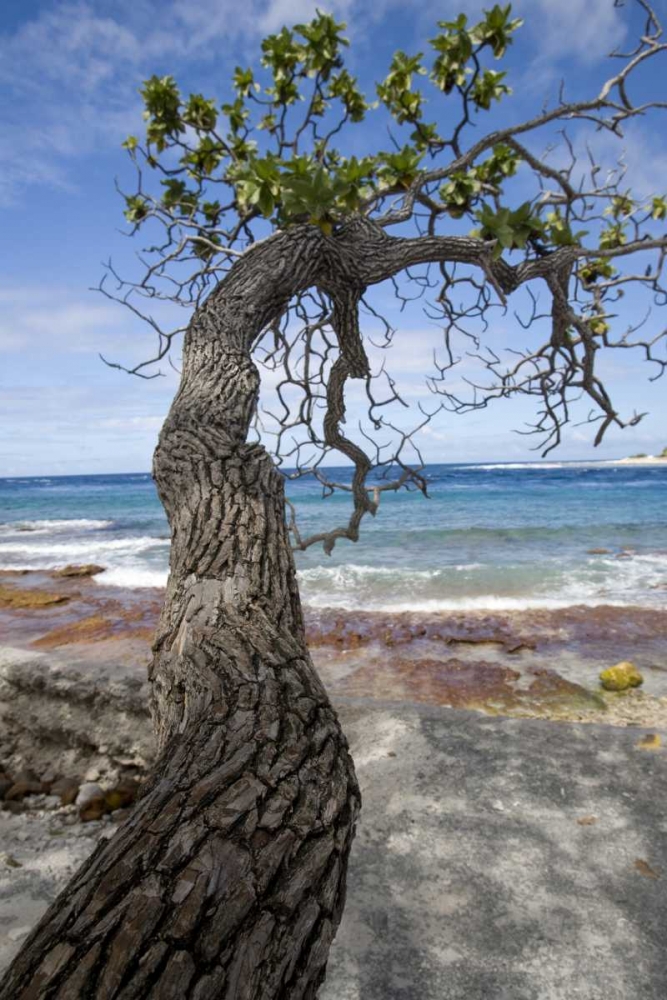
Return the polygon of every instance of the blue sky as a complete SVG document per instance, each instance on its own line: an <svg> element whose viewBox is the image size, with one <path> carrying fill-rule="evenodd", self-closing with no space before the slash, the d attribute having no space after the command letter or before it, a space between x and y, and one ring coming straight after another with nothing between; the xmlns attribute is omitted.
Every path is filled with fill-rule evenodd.
<svg viewBox="0 0 667 1000"><path fill-rule="evenodd" d="M123 234L122 203L114 188L114 178L131 183L126 155L119 145L128 133L141 131L140 84L150 74L173 73L183 88L223 98L233 66L255 64L260 39L268 32L310 17L316 5L302 0L127 0L75 2L28 0L4 0L0 16L0 260L0 475L73 474L148 470L157 433L178 381L174 372L148 383L103 366L98 353L126 363L150 356L152 335L121 308L88 290L99 282L103 261L111 257L119 269L132 270L135 247ZM641 22L632 2L619 9L609 0L521 0L513 8L527 19L508 60L515 94L503 113L516 121L539 109L566 78L571 96L595 90L610 73L605 53L636 33ZM437 20L463 10L474 16L484 4L457 0L411 4L384 0L372 4L340 0L319 5L346 20L352 44L349 63L370 96L397 46L411 52L424 50ZM611 458L637 451L653 452L667 445L667 382L647 382L648 369L621 352L605 362L605 371L624 411L648 410L650 415L636 428L610 432L604 445L593 453L590 427L572 428L556 459ZM465 416L438 416L423 439L423 454L429 461L526 460L532 441L513 432L532 416L527 402L515 401ZM410 400L429 399L423 384L438 329L415 307L401 316L390 363ZM667 171L665 127L652 119L629 128L624 145L630 181L645 194L660 193ZM491 333L509 344L526 338L508 313ZM648 321L656 332L666 319L655 313ZM646 77L639 84L648 92L659 84ZM627 314L645 305L630 299ZM609 152L599 139L601 156Z"/></svg>

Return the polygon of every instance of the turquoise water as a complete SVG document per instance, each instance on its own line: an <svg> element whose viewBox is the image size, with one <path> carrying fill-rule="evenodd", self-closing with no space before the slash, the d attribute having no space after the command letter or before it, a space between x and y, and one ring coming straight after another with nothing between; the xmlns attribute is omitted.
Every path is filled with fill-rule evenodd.
<svg viewBox="0 0 667 1000"><path fill-rule="evenodd" d="M331 558L317 548L297 556L303 598L310 605L393 610L416 609L554 607L580 603L667 607L667 467L566 463L511 465L440 465L427 468L430 500L414 493L384 494L377 518L365 520L360 543L339 542ZM164 585L168 563L168 527L149 474L0 479L0 568L50 568L73 562L96 562L108 567L103 579L106 584L133 587ZM320 487L310 479L288 483L288 493L298 508L302 533L344 522L349 500L344 493L322 500ZM608 549L604 554L590 554L592 548Z"/></svg>

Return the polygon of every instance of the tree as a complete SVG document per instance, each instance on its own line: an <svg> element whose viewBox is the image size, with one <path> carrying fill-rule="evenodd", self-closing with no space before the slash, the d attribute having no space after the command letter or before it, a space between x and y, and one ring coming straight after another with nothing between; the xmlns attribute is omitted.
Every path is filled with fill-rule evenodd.
<svg viewBox="0 0 667 1000"><path fill-rule="evenodd" d="M401 402L394 378L372 368L359 316L383 323L368 290L387 281L403 297L408 286L434 294L430 310L443 324L445 351L430 382L437 405L456 411L485 407L494 399L527 393L538 401L534 428L545 451L556 445L579 397L590 403L598 443L609 427L635 423L641 416L620 417L598 371L600 350L637 348L661 375L667 362L657 354L663 331L613 333L614 307L631 287L664 305L667 199L637 196L625 188L623 167L605 176L594 159L579 155L587 129L619 138L625 123L667 107L663 100L636 101L633 81L667 50L656 15L645 0L637 0L646 22L635 49L616 56L615 72L593 96L559 100L518 124L500 124L480 138L477 126L509 93L506 74L496 69L520 24L508 7L495 6L473 25L463 16L439 23L430 58L397 51L371 105L344 65L344 27L327 14L264 39L260 73L237 67L230 99L222 104L196 93L184 99L172 77L153 77L144 84L146 137L126 140L138 187L124 198L131 231L150 233L140 279L101 287L142 315L141 298L182 304L190 315L186 327L165 331L147 315L159 338L155 362L167 356L176 334L184 332L181 382L155 451L154 477L172 529L171 572L150 670L153 716L161 754L142 799L113 839L98 848L34 930L0 986L1 1000L38 998L313 1000L325 973L327 954L343 909L347 861L361 799L345 738L308 655L291 549L357 539L363 517L376 514L383 490L426 487L411 430L384 415ZM304 536L285 501L280 461L319 478L325 492L348 490L352 512L347 524ZM482 337L490 316L523 286L534 305L524 325L549 321L544 343L500 356ZM335 144L374 116L389 118L392 149L351 157ZM447 375L459 357L459 338L466 339L486 374L464 398L449 389ZM343 433L350 380L365 387L370 428ZM276 411L258 408L259 365L276 373ZM334 450L353 464L351 483L330 480L322 459ZM273 443L276 464L262 444L249 438L255 426ZM535 288L546 289L549 306L542 312ZM149 361L131 370L148 377ZM539 143L550 142L551 156L540 154ZM422 423L436 411L422 406ZM394 334L387 322L383 347Z"/></svg>

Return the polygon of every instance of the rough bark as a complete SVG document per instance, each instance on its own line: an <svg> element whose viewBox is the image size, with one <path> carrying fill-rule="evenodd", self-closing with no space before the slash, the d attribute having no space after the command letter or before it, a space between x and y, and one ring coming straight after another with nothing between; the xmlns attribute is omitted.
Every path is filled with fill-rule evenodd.
<svg viewBox="0 0 667 1000"><path fill-rule="evenodd" d="M247 252L194 317L186 337L182 382L160 436L153 473L172 529L171 574L151 665L152 711L162 753L145 795L111 841L100 846L46 913L0 984L0 1000L141 1000L313 1000L324 977L328 951L344 906L346 868L360 797L346 741L307 651L293 563L285 524L282 480L263 448L245 443L259 385L250 350L261 331L294 294L329 274L322 236L314 227L302 227L271 238Z"/></svg>
<svg viewBox="0 0 667 1000"><path fill-rule="evenodd" d="M113 839L100 846L42 918L0 984L0 1000L314 1000L325 973L327 954L343 910L347 863L360 797L345 738L308 654L285 518L282 479L265 450L246 441L260 382L251 355L256 340L296 294L314 285L330 296L340 355L329 376L326 439L355 462L354 492L359 518L370 507L356 446L341 434L346 378L367 376L368 365L360 335L357 307L364 289L420 261L458 260L494 269L494 279L508 291L533 274L491 262L481 241L442 237L394 238L368 219L356 216L328 238L315 226L295 226L251 247L196 312L186 333L181 384L159 438L153 471L172 531L170 576L150 671L152 711L161 754L145 795Z"/></svg>

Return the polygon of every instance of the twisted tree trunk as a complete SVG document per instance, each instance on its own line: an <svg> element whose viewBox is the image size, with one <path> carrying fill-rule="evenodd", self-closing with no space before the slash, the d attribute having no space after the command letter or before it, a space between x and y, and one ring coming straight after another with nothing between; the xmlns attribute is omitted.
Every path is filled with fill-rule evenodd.
<svg viewBox="0 0 667 1000"><path fill-rule="evenodd" d="M194 317L185 340L182 382L161 434L155 458L155 479L172 529L171 574L151 664L152 710L161 753L147 792L111 841L101 844L38 924L0 985L0 1000L171 1000L313 1000L324 977L328 951L343 909L347 861L359 805L358 789L345 738L307 652L294 568L285 525L282 479L261 447L245 443L256 400L259 379L249 354L257 336L293 295L313 283L321 263L321 234L313 227L298 227L255 246L235 266Z"/></svg>

